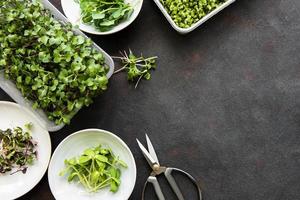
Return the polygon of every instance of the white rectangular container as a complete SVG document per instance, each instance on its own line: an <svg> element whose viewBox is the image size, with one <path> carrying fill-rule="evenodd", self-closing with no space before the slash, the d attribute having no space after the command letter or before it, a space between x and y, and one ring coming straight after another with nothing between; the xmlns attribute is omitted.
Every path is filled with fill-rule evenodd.
<svg viewBox="0 0 300 200"><path fill-rule="evenodd" d="M65 124L56 125L54 122L49 120L44 112L40 109L36 110L32 108L32 102L29 101L24 98L19 90L13 82L5 78L3 70L1 71L0 72L0 86L14 101L28 109L31 110L37 121L39 121L42 127L51 132L57 131L63 128ZM62 13L47 0L43 0L41 1L45 8L51 11L51 12L55 18L63 23L67 23L68 21ZM109 69L107 76L109 79L112 75L114 70L114 63L112 59L105 51L100 48L97 44L93 43L94 48L101 52L105 58L105 62ZM87 38L87 36L79 30L74 30L75 34L80 35L81 35Z"/></svg>
<svg viewBox="0 0 300 200"><path fill-rule="evenodd" d="M209 19L231 4L234 2L236 1L234 0L228 0L218 7L202 18L197 22L190 27L188 28L182 28L177 25L173 20L164 7L160 1L161 0L153 0L164 15L168 21L175 30L181 34L186 34L192 31L201 25Z"/></svg>

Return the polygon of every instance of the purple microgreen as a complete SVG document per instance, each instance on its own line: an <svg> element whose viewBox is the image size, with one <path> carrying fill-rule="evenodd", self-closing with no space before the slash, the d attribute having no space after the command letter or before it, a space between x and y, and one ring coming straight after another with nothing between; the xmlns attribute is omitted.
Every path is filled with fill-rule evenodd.
<svg viewBox="0 0 300 200"><path fill-rule="evenodd" d="M33 144L32 136L29 131L24 131L24 129L20 127L16 127L12 129L0 130L0 173L4 174L5 173L16 169L14 172L10 173L12 175L18 172L26 173L28 165L32 164L37 157L36 144Z"/></svg>

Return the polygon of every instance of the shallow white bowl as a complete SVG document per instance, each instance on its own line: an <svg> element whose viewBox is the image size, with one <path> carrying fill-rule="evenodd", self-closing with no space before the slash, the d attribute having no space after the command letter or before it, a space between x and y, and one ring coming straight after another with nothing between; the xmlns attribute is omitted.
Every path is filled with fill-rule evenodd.
<svg viewBox="0 0 300 200"><path fill-rule="evenodd" d="M81 30L88 33L98 35L106 35L115 33L122 30L131 24L137 17L140 12L141 8L142 8L143 0L125 0L125 2L130 4L133 6L134 10L131 16L126 20L122 22L108 31L102 32L93 27L93 26L85 24L81 21L80 8L79 4L77 3L73 0L61 0L61 2L62 8L66 16L70 22L74 25L78 25Z"/></svg>
<svg viewBox="0 0 300 200"><path fill-rule="evenodd" d="M228 0L224 3L212 11L197 22L190 27L188 28L182 28L177 25L173 20L164 7L160 1L161 0L154 0L154 1L163 14L174 29L181 34L186 34L194 30L212 17L234 2L236 1L234 0Z"/></svg>
<svg viewBox="0 0 300 200"><path fill-rule="evenodd" d="M39 125L32 113L15 103L10 102L0 101L0 129L5 130L8 128L13 128L19 126L23 128L25 124L30 122L34 124L33 125L31 132L33 139L38 142L37 149L37 160L34 161L33 165L29 165L26 173L19 172L12 175L8 171L5 175L0 175L0 200L6 200L15 199L23 195L32 189L41 179L45 173L47 169L51 154L51 143L49 133Z"/></svg>
<svg viewBox="0 0 300 200"><path fill-rule="evenodd" d="M73 200L93 200L97 199L102 200L127 200L133 191L136 179L136 166L134 158L128 146L117 136L107 131L98 129L85 129L72 134L63 140L59 145L54 152L49 165L48 174L48 180L52 193L57 200L64 200L68 199ZM65 168L64 160L81 155L85 149L99 145L110 147L116 156L117 156L127 164L129 168L121 168L121 184L118 191L115 193L110 192L108 188L102 189L95 193L90 193L85 190L84 187L73 182L69 183L66 177L59 176L60 171Z"/></svg>

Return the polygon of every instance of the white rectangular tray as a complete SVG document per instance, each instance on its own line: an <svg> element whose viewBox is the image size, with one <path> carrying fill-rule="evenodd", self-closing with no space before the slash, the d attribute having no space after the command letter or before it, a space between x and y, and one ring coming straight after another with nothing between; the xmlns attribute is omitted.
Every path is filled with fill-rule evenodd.
<svg viewBox="0 0 300 200"><path fill-rule="evenodd" d="M182 34L186 34L192 31L201 25L209 19L231 4L234 2L236 1L234 0L228 0L218 7L202 18L197 22L190 27L188 28L182 28L175 24L175 23L164 7L160 1L161 0L154 0L154 1L163 14L174 29L178 32Z"/></svg>
<svg viewBox="0 0 300 200"><path fill-rule="evenodd" d="M39 121L41 125L42 126L47 130L51 132L57 131L63 128L65 124L56 125L54 122L49 120L44 112L40 109L36 110L32 108L32 102L29 101L25 99L24 98L19 90L13 82L5 78L3 70L1 71L0 72L0 86L14 101L23 106L29 110L31 110L37 121ZM46 9L50 10L54 17L58 20L64 23L68 22L67 18L47 0L41 0L42 3ZM114 69L114 63L112 59L105 51L100 48L97 44L93 43L94 48L101 52L105 58L105 62L108 67L109 67L109 71L107 75L109 79L113 73ZM80 35L81 35L87 38L87 36L79 30L74 30L75 34Z"/></svg>

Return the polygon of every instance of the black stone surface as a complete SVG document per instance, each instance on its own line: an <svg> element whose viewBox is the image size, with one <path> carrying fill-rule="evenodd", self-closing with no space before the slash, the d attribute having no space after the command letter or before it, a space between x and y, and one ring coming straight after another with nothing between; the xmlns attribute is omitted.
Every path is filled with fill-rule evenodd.
<svg viewBox="0 0 300 200"><path fill-rule="evenodd" d="M119 33L109 36L92 36L93 40L112 55L117 55L119 50L131 48L134 52L146 55L159 55L158 68L153 74L151 81L143 81L136 91L132 85L128 85L124 74L118 74L111 79L108 91L96 100L93 105L79 112L70 125L58 132L51 133L53 149L67 136L77 130L88 128L100 128L108 130L120 136L130 147L135 157L138 170L136 186L130 200L140 199L143 184L150 171L136 144L135 138L144 139L144 134L148 133L156 147L161 162L166 165L180 168L188 171L200 181L204 192L204 200L300 200L300 82L300 0L239 0L190 34L181 36L173 30L156 6L151 0L145 0L141 13L132 25ZM44 200L53 199L46 177L30 192L20 199L29 200ZM1 100L12 100L1 90L0 95ZM183 183L182 188L188 191L192 186ZM59 0L51 0L60 9ZM148 199L156 199L151 193ZM176 199L172 195L167 199ZM188 199L195 199L190 195Z"/></svg>

